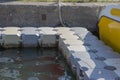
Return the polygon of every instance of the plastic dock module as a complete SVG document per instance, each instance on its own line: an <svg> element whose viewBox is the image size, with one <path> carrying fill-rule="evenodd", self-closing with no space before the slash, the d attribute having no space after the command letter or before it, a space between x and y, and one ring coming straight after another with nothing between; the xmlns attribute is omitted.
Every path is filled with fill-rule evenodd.
<svg viewBox="0 0 120 80"><path fill-rule="evenodd" d="M115 67L112 65L119 64L120 64L118 59L117 63L110 64L111 61L112 63L112 59L120 58L120 55L112 50L111 48L107 46L95 36L90 32L87 29L79 27L75 27L71 29L69 28L65 28L59 27L61 28L57 28L57 31L60 35L59 43L59 47L63 54L67 60L69 64L70 66L71 64L72 71L76 74L77 78L77 80L115 80L120 79L120 76L119 72L120 72L119 66L116 65ZM117 71L116 69L117 66ZM115 62L114 60L113 62Z"/></svg>
<svg viewBox="0 0 120 80"><path fill-rule="evenodd" d="M83 45L84 43L83 42L79 40L69 39L64 40L60 39L63 40L59 42L62 42L62 45L70 45L68 46L72 45L70 46L77 45Z"/></svg>
<svg viewBox="0 0 120 80"><path fill-rule="evenodd" d="M38 45L41 47L59 47L59 49L62 53L66 59L71 68L73 72L77 77L77 80L120 80L120 54L117 54L119 53L113 51L110 47L106 45L90 32L87 29L83 28L79 27L81 28L76 27L72 28L73 29L66 27L59 27L55 28L49 27L41 27L37 28L31 27L24 27L20 29L21 28L15 27L7 27L3 29L1 28L0 30L1 34L1 40L3 40L4 46L7 47L19 47L19 44L22 43L23 45L23 47L37 47ZM19 53L16 48L16 50L12 50L10 51L9 49L4 51L4 54L9 55L15 55L15 53ZM5 58L5 60L2 58L0 58L1 62L6 61L4 62L8 62L9 58ZM29 53L29 49L22 52L21 53L27 52L28 53ZM37 56L29 56L30 59ZM13 58L9 60L12 62L14 62ZM11 52L14 54L9 54L9 52ZM24 55L28 55L30 54L26 54ZM24 58L26 58L25 56Z"/></svg>
<svg viewBox="0 0 120 80"><path fill-rule="evenodd" d="M20 36L21 34L19 30L21 28L17 27L5 27L3 33L3 35L4 47L8 48L9 47L19 47L20 41L21 41Z"/></svg>
<svg viewBox="0 0 120 80"><path fill-rule="evenodd" d="M0 28L0 43L1 47L3 44L3 40L2 36L3 32L3 28Z"/></svg>
<svg viewBox="0 0 120 80"><path fill-rule="evenodd" d="M89 37L92 36L92 33L85 28L79 27L75 27L71 29L71 30L75 32L75 34L79 36L81 40L85 40L87 37L88 35ZM88 40L89 40L89 39L88 38Z"/></svg>
<svg viewBox="0 0 120 80"><path fill-rule="evenodd" d="M58 36L56 31L52 30L55 28L47 27L42 27L38 28L40 32L39 34L42 36L40 38L42 39L39 39L39 45L43 47L56 47L57 45L57 38L59 38L59 36Z"/></svg>
<svg viewBox="0 0 120 80"><path fill-rule="evenodd" d="M112 59L107 59L105 62L106 64L111 66L115 68L114 72L118 75L120 76L120 59L118 58L110 58Z"/></svg>
<svg viewBox="0 0 120 80"><path fill-rule="evenodd" d="M39 35L39 30L38 32L37 28L33 27L25 27L21 29L21 32L22 36L21 34L22 43L23 47L37 47L38 45L38 40L40 36Z"/></svg>

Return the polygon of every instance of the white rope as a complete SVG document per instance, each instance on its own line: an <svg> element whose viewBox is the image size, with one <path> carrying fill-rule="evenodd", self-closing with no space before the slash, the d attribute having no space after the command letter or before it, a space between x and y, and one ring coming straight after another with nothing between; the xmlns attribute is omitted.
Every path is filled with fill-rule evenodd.
<svg viewBox="0 0 120 80"><path fill-rule="evenodd" d="M59 12L59 18L60 22L64 28L66 26L63 21L62 17L61 6L61 2L62 1L58 0L58 4Z"/></svg>

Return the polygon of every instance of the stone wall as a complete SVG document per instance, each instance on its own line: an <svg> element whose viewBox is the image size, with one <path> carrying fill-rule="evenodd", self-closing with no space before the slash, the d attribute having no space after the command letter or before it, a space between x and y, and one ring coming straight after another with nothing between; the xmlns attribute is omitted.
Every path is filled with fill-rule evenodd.
<svg viewBox="0 0 120 80"><path fill-rule="evenodd" d="M60 22L59 17L59 9L57 4L55 3L27 3L8 2L4 3L0 3L0 25L1 27L10 26L19 26L21 27L26 26L24 27L31 26L35 27L46 26L51 26L56 27L54 26L59 26ZM112 5L116 5L120 3L101 4L103 3L62 3L61 10L62 16L61 14L64 23L68 26L73 27L79 26L81 27L85 27L92 31L95 31L97 27L98 17L99 13L104 6L114 4Z"/></svg>
<svg viewBox="0 0 120 80"><path fill-rule="evenodd" d="M22 4L24 3L18 4L14 3L12 4L8 3L4 4L2 3L0 6L0 26L21 26L19 27L26 26L33 26L37 27L42 26L55 26L55 24L59 23L58 13L58 9L56 5L48 5L48 4L44 6L39 4L37 5L38 4L31 5L33 4L28 5Z"/></svg>

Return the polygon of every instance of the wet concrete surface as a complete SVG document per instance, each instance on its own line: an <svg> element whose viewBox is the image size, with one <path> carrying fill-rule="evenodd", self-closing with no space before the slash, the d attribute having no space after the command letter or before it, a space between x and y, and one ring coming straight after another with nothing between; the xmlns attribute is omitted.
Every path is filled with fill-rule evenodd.
<svg viewBox="0 0 120 80"><path fill-rule="evenodd" d="M72 75L66 75L65 72L69 72L67 74L71 74L73 73L69 73L72 71L68 71L69 69L66 64L62 56L61 57L61 53L55 49L41 49L32 48L28 48L24 49L8 49L4 51L1 51L0 54L0 80L65 80L63 77L63 76L67 77L66 76L70 78L66 80L76 80L73 77L72 79Z"/></svg>

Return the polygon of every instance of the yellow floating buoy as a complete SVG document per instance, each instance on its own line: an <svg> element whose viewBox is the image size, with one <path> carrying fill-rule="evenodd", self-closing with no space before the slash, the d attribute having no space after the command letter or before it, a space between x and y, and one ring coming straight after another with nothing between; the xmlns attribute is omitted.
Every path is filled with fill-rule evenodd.
<svg viewBox="0 0 120 80"><path fill-rule="evenodd" d="M118 51L116 52L120 52L120 6L116 5L117 6L113 5L109 5L111 6L108 6L100 13L98 27L99 27L99 31L100 39L103 41L105 41L103 42L113 48L113 50Z"/></svg>

